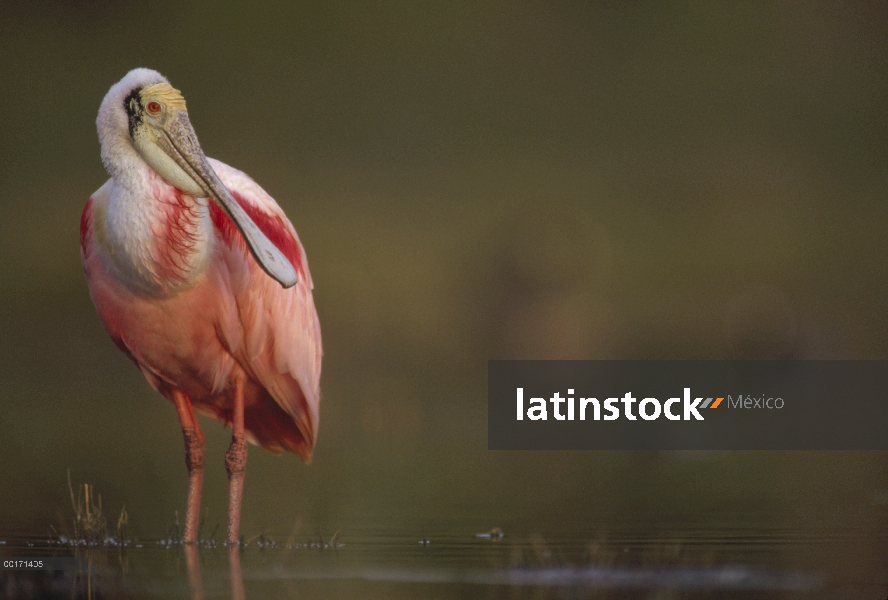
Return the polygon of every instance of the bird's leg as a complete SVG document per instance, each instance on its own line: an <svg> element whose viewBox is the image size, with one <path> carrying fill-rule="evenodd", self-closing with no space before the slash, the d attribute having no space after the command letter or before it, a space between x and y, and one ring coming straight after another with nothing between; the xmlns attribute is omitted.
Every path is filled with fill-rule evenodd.
<svg viewBox="0 0 888 600"><path fill-rule="evenodd" d="M182 428L185 448L185 460L189 475L187 507L183 540L186 544L196 543L198 535L201 493L203 477L204 455L204 437L197 422L191 401L185 393L175 389L172 394Z"/></svg>
<svg viewBox="0 0 888 600"><path fill-rule="evenodd" d="M232 441L226 456L226 467L229 479L229 495L228 544L233 545L238 544L242 493L247 453L247 448L244 433L244 384L243 377L234 377L234 405L232 413Z"/></svg>

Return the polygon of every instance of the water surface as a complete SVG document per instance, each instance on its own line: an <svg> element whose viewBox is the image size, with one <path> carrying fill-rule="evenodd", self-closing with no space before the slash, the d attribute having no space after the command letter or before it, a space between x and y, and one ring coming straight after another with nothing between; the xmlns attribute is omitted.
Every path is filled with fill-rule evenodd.
<svg viewBox="0 0 888 600"><path fill-rule="evenodd" d="M697 529L656 536L637 528L543 534L499 530L474 531L454 522L452 530L380 532L343 531L330 538L259 536L236 551L206 539L196 548L183 546L173 540L130 540L122 547L112 538L99 548L76 548L43 538L8 538L0 549L5 557L77 556L81 567L63 572L2 571L4 598L443 598L486 597L523 598L581 598L714 597L759 598L808 597L877 597L885 591L871 579L873 572L848 570L833 558L862 543L888 549L888 529L864 531L781 529Z"/></svg>

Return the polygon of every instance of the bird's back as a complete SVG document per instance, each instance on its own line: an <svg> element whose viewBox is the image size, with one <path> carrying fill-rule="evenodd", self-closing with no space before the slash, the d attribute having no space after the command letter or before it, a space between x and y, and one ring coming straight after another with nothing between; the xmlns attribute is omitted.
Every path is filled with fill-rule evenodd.
<svg viewBox="0 0 888 600"><path fill-rule="evenodd" d="M210 159L212 166L230 192L266 235L290 261L300 278L294 287L285 289L265 274L251 256L242 237L218 205L210 203L211 214L219 245L215 250L224 258L232 278L231 286L237 303L243 336L242 342L233 355L244 368L248 368L283 410L295 419L308 445L308 456L301 450L288 446L281 448L295 451L308 459L317 433L320 393L319 386L321 370L322 348L320 326L312 295L313 286L306 255L292 224L274 200L247 175L218 161Z"/></svg>

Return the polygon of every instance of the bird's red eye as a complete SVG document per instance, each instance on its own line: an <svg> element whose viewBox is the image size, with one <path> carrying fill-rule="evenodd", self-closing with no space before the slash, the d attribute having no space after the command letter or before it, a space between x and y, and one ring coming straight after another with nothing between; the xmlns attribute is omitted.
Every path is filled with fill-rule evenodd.
<svg viewBox="0 0 888 600"><path fill-rule="evenodd" d="M161 107L159 103L157 102L151 101L153 102L149 102L147 106L147 110L151 113L156 113L160 111Z"/></svg>

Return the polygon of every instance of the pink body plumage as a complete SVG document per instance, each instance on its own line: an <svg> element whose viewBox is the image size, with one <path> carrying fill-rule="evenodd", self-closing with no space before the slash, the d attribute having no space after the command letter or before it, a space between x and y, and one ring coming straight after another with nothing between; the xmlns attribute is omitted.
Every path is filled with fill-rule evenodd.
<svg viewBox="0 0 888 600"><path fill-rule="evenodd" d="M271 197L246 175L220 162L211 160L212 167L236 200L300 275L296 285L286 290L266 275L251 257L243 238L226 214L213 201L191 198L159 177L147 164L139 175L152 200L136 221L152 234L128 246L137 259L122 260L109 226L109 213L114 211L112 179L88 200L81 220L81 255L92 299L113 342L136 363L152 386L171 400L174 388L188 395L196 411L230 425L234 376L244 375L244 423L247 439L276 454L289 449L309 462L318 429L319 383L322 351L319 324L312 297L312 285L304 251L290 222Z"/></svg>

